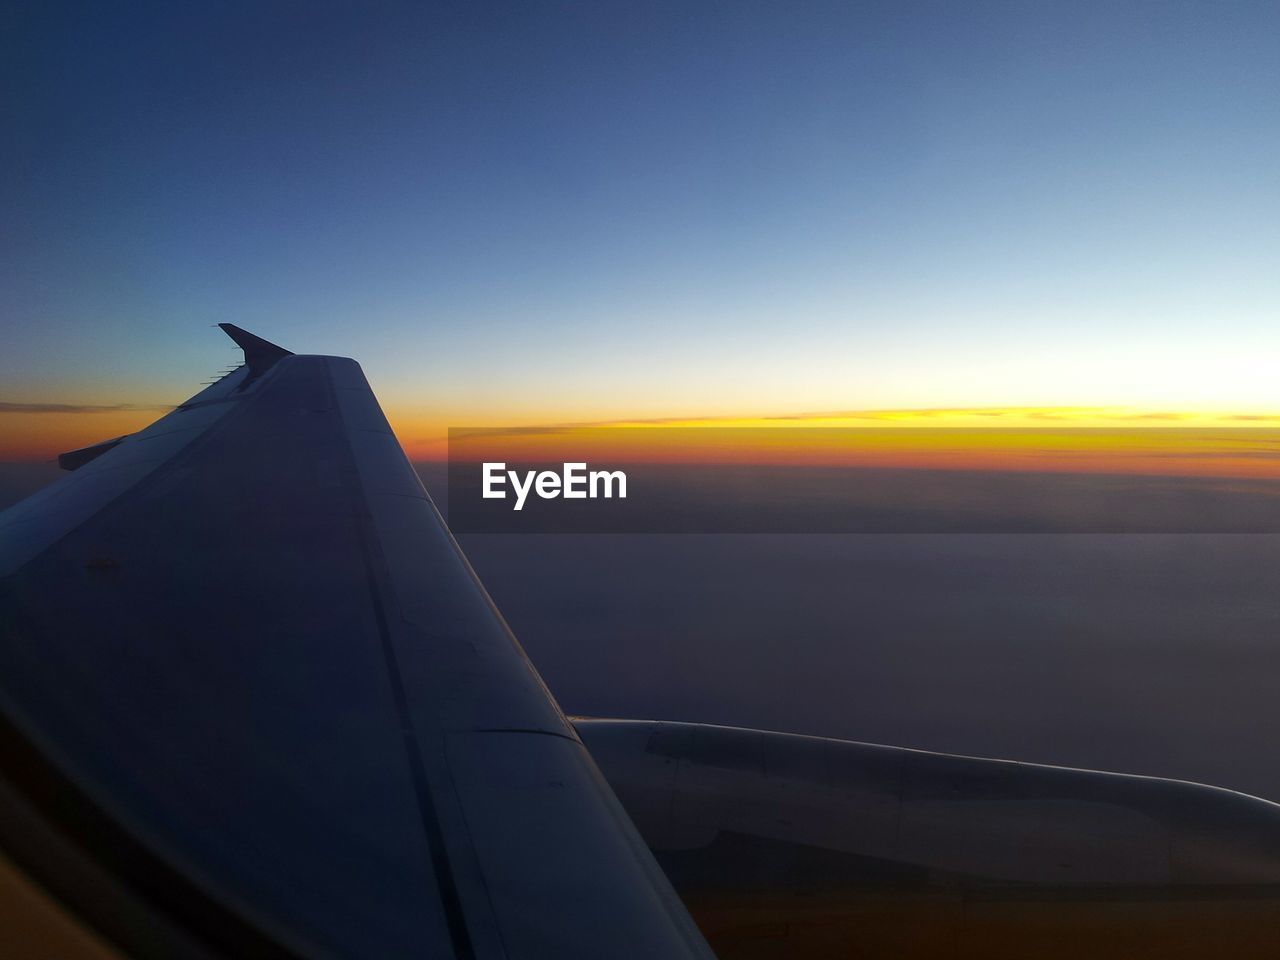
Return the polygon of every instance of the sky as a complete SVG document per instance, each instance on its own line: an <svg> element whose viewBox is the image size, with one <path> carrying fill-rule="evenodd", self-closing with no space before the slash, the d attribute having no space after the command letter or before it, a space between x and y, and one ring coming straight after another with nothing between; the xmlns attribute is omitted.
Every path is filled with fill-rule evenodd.
<svg viewBox="0 0 1280 960"><path fill-rule="evenodd" d="M411 455L420 454L450 426L668 418L757 418L835 411L1084 407L1252 415L1280 412L1275 386L1280 364L1280 9L1275 3L689 3L39 4L7 11L0 46L0 290L0 458L39 456L141 427L239 356L212 324L229 320L296 351L357 357Z"/></svg>
<svg viewBox="0 0 1280 960"><path fill-rule="evenodd" d="M5 5L0 30L0 459L37 458L144 426L239 356L213 323L230 321L295 350L357 357L411 457L430 452L446 427L655 420L866 427L869 412L894 426L1072 423L1216 426L1280 411L1280 8L1273 2L863 2L190 3ZM1280 799L1274 761L1276 538L853 538L560 538L469 539L471 559L568 710L738 723L923 747L1206 780ZM0 507L52 478L53 467L4 464Z"/></svg>

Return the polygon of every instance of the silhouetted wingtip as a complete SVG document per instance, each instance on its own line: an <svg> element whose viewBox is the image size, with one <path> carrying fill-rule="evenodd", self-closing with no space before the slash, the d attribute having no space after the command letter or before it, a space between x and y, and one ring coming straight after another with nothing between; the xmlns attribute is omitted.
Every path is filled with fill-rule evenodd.
<svg viewBox="0 0 1280 960"><path fill-rule="evenodd" d="M285 356L291 356L292 352L230 323L219 323L218 326L244 351L247 363L252 366L255 359L269 360L271 363Z"/></svg>
<svg viewBox="0 0 1280 960"><path fill-rule="evenodd" d="M130 435L123 435L91 445L62 453L58 455L57 461L62 470L73 471L88 463L112 449Z"/></svg>
<svg viewBox="0 0 1280 960"><path fill-rule="evenodd" d="M293 355L292 352L230 323L219 323L218 326L243 350L245 362L249 369L249 375L244 385L260 376L282 358Z"/></svg>

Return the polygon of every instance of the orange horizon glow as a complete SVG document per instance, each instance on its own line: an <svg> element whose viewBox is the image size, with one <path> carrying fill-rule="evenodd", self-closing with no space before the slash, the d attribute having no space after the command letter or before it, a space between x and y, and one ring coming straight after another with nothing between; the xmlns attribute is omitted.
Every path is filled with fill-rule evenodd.
<svg viewBox="0 0 1280 960"><path fill-rule="evenodd" d="M141 430L165 414L171 408L158 406L130 408L91 410L56 410L20 411L0 410L0 460L15 461L52 461L61 453Z"/></svg>
<svg viewBox="0 0 1280 960"><path fill-rule="evenodd" d="M1253 427L1011 427L821 428L769 429L682 426L650 430L633 426L454 431L451 441L455 461L499 461L522 464L580 461L595 465L644 464L770 466L1196 476L1231 478L1280 479L1280 429Z"/></svg>
<svg viewBox="0 0 1280 960"><path fill-rule="evenodd" d="M1117 407L992 407L847 411L773 416L630 420L554 425L526 421L502 428L462 427L413 411L388 409L389 420L411 461L443 462L449 458L448 428L455 428L455 458L531 463L582 459L585 451L598 463L732 464L1213 476L1228 478L1280 479L1280 414L1215 411L1156 411ZM61 452L140 430L164 412L163 407L95 410L0 411L0 460L52 460Z"/></svg>
<svg viewBox="0 0 1280 960"><path fill-rule="evenodd" d="M1125 407L1045 407L889 409L732 417L646 418L593 421L557 422L526 417L509 419L500 427L494 427L492 418L459 422L462 418L446 423L435 417L414 412L387 411L388 418L411 461L446 462L449 456L448 430L512 431L536 431L541 434L616 429L712 428L717 429L876 429L957 430L1017 429L1021 430L1080 429L1149 431L1155 429L1217 428L1230 430L1280 428L1280 413L1246 413L1208 410L1194 411L1147 410Z"/></svg>

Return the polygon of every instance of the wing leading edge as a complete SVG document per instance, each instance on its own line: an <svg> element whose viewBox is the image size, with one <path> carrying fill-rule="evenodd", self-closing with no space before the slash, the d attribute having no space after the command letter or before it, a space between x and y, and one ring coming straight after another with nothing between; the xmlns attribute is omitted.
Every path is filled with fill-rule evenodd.
<svg viewBox="0 0 1280 960"><path fill-rule="evenodd" d="M46 490L0 516L0 704L4 719L1 843L11 856L126 949L144 956L709 957L708 949L640 837L476 578L408 463L355 361L295 354L232 327L248 362L147 429L122 439ZM104 882L133 907L103 910Z"/></svg>

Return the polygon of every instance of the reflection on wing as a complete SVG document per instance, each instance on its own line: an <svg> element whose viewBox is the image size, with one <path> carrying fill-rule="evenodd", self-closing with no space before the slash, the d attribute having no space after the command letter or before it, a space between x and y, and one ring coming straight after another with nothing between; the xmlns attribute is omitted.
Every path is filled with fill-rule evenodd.
<svg viewBox="0 0 1280 960"><path fill-rule="evenodd" d="M169 957L708 957L688 915L470 569L401 451L356 363L339 357L299 356L228 325L247 362L148 428L77 462L77 470L0 517L0 848L26 872L131 955Z"/></svg>

